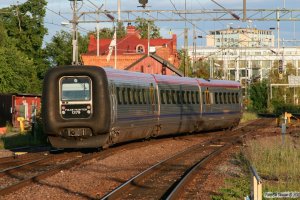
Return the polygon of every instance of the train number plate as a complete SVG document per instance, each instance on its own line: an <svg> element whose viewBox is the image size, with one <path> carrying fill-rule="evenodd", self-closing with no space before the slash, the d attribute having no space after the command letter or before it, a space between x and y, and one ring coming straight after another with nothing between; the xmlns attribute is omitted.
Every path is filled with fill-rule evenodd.
<svg viewBox="0 0 300 200"><path fill-rule="evenodd" d="M89 118L91 114L91 108L90 104L81 104L73 105L67 104L69 105L62 105L61 108L61 114L63 118L70 118L68 119L75 118Z"/></svg>

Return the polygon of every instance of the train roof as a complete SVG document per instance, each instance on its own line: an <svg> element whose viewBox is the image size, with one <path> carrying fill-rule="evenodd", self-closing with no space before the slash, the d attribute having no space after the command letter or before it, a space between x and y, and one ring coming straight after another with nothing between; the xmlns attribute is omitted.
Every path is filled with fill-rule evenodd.
<svg viewBox="0 0 300 200"><path fill-rule="evenodd" d="M122 80L135 81L142 81L147 83L152 82L154 81L153 76L150 74L142 73L138 72L134 72L125 70L120 70L109 67L103 67L109 79L110 78Z"/></svg>
<svg viewBox="0 0 300 200"><path fill-rule="evenodd" d="M241 87L241 84L239 82L227 80L223 80L207 79L209 80L203 79L198 79L200 78L196 79L199 81L200 86L206 87L204 86L210 87L208 86L212 87L210 86L217 87L226 87L237 88Z"/></svg>
<svg viewBox="0 0 300 200"><path fill-rule="evenodd" d="M138 72L134 72L125 70L121 70L115 69L111 67L103 67L108 77L111 78L127 80L138 81L153 82L154 80L159 84L168 84L189 85L197 86L199 85L205 87L225 87L238 88L241 86L239 82L227 80L208 80L199 78L183 77L166 75L150 74Z"/></svg>

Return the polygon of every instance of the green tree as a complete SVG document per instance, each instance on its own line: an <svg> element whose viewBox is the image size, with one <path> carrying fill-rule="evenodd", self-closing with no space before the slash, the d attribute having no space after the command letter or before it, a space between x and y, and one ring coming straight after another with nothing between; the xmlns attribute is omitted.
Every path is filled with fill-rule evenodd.
<svg viewBox="0 0 300 200"><path fill-rule="evenodd" d="M29 58L26 54L17 49L14 45L15 41L11 39L7 36L7 32L4 28L2 23L0 23L0 36L1 40L0 47L0 61L1 65L0 70L0 92L5 93L15 92L32 93L39 93L41 88L41 84L36 75L36 67L33 62L33 60Z"/></svg>
<svg viewBox="0 0 300 200"><path fill-rule="evenodd" d="M249 92L250 92L250 97L251 103L250 108L255 112L259 113L263 113L267 111L268 105L268 84L266 80L261 81L263 82L258 82L251 85Z"/></svg>
<svg viewBox="0 0 300 200"><path fill-rule="evenodd" d="M102 39L112 39L112 38L114 34L114 27L110 28L103 28L99 30L99 38ZM122 22L118 22L117 25L117 38L121 38L125 37L126 33L125 27L124 26ZM89 32L88 35L93 34L95 37L96 39L97 35L96 29L95 31Z"/></svg>
<svg viewBox="0 0 300 200"><path fill-rule="evenodd" d="M45 51L45 55L48 61L50 62L51 66L70 65L72 62L72 34L68 32L64 31L61 31L56 33L52 38L50 42L46 44ZM81 36L79 33L78 38L78 42L79 54L88 52L87 51L88 43L88 37L86 36Z"/></svg>
<svg viewBox="0 0 300 200"><path fill-rule="evenodd" d="M195 76L200 78L209 79L210 75L210 69L209 62L203 60L199 60L195 62L194 65L195 72L194 75Z"/></svg>
<svg viewBox="0 0 300 200"><path fill-rule="evenodd" d="M185 57L187 60L187 67L186 65L187 69L186 68L187 72L187 76L192 76L191 61L190 57L188 55L185 51L186 50L182 49L178 51L178 54L180 62L179 66L179 70L183 73L185 72Z"/></svg>
<svg viewBox="0 0 300 200"><path fill-rule="evenodd" d="M47 4L46 0L29 0L24 3L19 5L14 5L8 8L2 10L6 12L1 15L8 36L16 41L16 47L21 51L25 53L32 58L37 58L41 56L42 46L44 36L47 32L47 30L44 26L44 19L46 12L45 8Z"/></svg>
<svg viewBox="0 0 300 200"><path fill-rule="evenodd" d="M150 26L150 38L152 39L156 38L160 38L161 36L160 37L159 27L157 27L154 23L154 21L148 21L147 19L138 17L136 20L135 27L136 25L136 29L140 31L141 38L148 38L148 22Z"/></svg>
<svg viewBox="0 0 300 200"><path fill-rule="evenodd" d="M21 57L25 59L24 62L25 67L28 59L32 62L32 66L35 66L35 70L31 72L36 79L32 79L32 84L34 83L39 88L41 87L38 86L43 78L44 72L48 68L48 64L44 58L44 52L42 48L43 40L44 36L47 32L47 30L44 26L44 18L46 13L45 8L47 4L46 0L29 0L24 3L19 5L13 5L7 8L4 8L0 11L4 12L0 16L1 21L3 25L1 32L2 35L5 32L9 39L6 42L6 48L10 48L18 54L22 54ZM23 73L19 75L24 79L26 79ZM16 66L6 66L14 68ZM36 88L31 88L34 90Z"/></svg>

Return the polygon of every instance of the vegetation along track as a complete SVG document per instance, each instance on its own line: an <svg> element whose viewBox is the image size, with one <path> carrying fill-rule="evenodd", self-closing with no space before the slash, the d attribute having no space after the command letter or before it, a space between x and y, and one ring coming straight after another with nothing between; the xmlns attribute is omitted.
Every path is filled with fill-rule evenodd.
<svg viewBox="0 0 300 200"><path fill-rule="evenodd" d="M228 148L233 144L239 142L244 135L254 132L259 128L266 127L272 121L269 119L260 119L252 123L228 132L224 136L217 138L195 145L164 160L150 167L127 181L103 197L101 199L169 199L178 198L182 192L182 190L187 183L195 177L195 172L208 163L220 153Z"/></svg>

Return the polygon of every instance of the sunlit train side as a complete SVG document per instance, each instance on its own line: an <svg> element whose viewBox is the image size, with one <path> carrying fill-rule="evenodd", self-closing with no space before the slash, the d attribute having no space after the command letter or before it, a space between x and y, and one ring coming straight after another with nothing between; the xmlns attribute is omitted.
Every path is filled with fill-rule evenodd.
<svg viewBox="0 0 300 200"><path fill-rule="evenodd" d="M53 146L61 148L80 148L103 147L122 142L144 138L190 132L196 132L230 128L235 126L239 123L241 116L241 87L239 83L233 81L215 80L208 80L184 77L147 74L92 66L66 66L50 69L44 80L43 95L43 106L44 130Z"/></svg>

